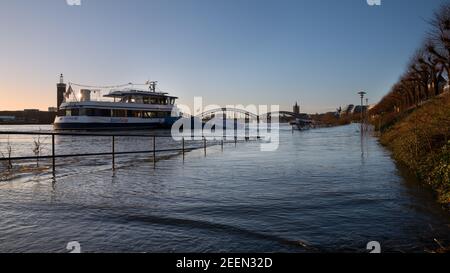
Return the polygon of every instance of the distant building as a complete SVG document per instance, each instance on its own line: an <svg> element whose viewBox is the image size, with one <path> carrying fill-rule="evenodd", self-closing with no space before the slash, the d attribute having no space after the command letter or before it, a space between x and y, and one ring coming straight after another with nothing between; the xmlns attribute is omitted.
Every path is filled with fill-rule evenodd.
<svg viewBox="0 0 450 273"><path fill-rule="evenodd" d="M48 112L58 112L58 108L56 107L49 107L48 110Z"/></svg>
<svg viewBox="0 0 450 273"><path fill-rule="evenodd" d="M293 108L293 113L298 114L300 114L300 107L297 102L296 103Z"/></svg>
<svg viewBox="0 0 450 273"><path fill-rule="evenodd" d="M342 113L347 115L351 114L354 109L355 106L353 104L349 104L351 105L348 105L344 108Z"/></svg>
<svg viewBox="0 0 450 273"><path fill-rule="evenodd" d="M29 113L37 113L41 111L38 109L24 109L24 112Z"/></svg>
<svg viewBox="0 0 450 273"><path fill-rule="evenodd" d="M367 106L359 106L359 105L355 107L353 113L355 114L359 114L367 112Z"/></svg>
<svg viewBox="0 0 450 273"><path fill-rule="evenodd" d="M56 116L56 112L41 111L37 109L26 109L22 111L0 111L0 123L7 124L52 124Z"/></svg>
<svg viewBox="0 0 450 273"><path fill-rule="evenodd" d="M15 120L16 119L15 116L0 116L0 122L11 122Z"/></svg>

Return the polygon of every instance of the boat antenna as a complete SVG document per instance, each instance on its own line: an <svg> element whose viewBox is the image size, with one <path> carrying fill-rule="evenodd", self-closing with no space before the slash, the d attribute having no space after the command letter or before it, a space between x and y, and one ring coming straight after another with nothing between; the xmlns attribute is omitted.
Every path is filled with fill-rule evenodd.
<svg viewBox="0 0 450 273"><path fill-rule="evenodd" d="M156 89L157 81L150 81L148 82L149 86L149 90L154 93L156 92Z"/></svg>

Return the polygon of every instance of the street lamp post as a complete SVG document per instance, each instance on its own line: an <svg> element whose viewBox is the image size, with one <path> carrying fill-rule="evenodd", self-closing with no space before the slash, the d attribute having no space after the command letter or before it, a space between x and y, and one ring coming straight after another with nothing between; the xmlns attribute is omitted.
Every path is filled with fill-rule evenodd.
<svg viewBox="0 0 450 273"><path fill-rule="evenodd" d="M364 115L364 97L367 93L362 91L357 93L360 95L361 101L361 110L360 108L361 114L361 124L363 123Z"/></svg>
<svg viewBox="0 0 450 273"><path fill-rule="evenodd" d="M366 102L365 113L366 111L365 119L366 123L368 123L370 118L369 115L369 98L366 98Z"/></svg>

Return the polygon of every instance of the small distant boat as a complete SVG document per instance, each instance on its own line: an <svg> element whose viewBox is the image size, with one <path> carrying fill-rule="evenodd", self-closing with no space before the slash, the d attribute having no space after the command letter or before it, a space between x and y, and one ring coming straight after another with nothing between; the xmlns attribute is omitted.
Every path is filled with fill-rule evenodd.
<svg viewBox="0 0 450 273"><path fill-rule="evenodd" d="M102 97L110 99L97 101L91 100L91 90L85 89L81 89L81 97L80 101L64 102L60 105L59 110L54 122L54 128L57 130L88 130L111 129L149 129L170 128L177 120L181 118L178 110L175 104L177 97L171 96L166 93L156 91L156 82L148 82L149 90L141 90L132 88L113 90ZM70 94L72 88L70 87L66 93Z"/></svg>
<svg viewBox="0 0 450 273"><path fill-rule="evenodd" d="M304 119L296 118L295 121L290 122L290 125L293 126L294 129L301 130L307 130L312 128L313 126L313 121L309 119Z"/></svg>

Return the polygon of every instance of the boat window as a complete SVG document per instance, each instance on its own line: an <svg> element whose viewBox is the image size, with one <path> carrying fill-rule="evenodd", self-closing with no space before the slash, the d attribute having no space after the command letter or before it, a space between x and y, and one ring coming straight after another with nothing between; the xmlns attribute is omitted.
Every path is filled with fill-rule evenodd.
<svg viewBox="0 0 450 273"><path fill-rule="evenodd" d="M136 98L133 96L125 96L121 98L120 102L123 103L136 103Z"/></svg>
<svg viewBox="0 0 450 273"><path fill-rule="evenodd" d="M156 113L156 112L149 111L145 111L144 113L143 111L143 118L155 118L157 116Z"/></svg>
<svg viewBox="0 0 450 273"><path fill-rule="evenodd" d="M126 117L126 110L123 110L113 109L113 115L111 116L116 117Z"/></svg>
<svg viewBox="0 0 450 273"><path fill-rule="evenodd" d="M150 102L150 98L148 96L144 96L146 97L143 97L143 103L145 104L149 104Z"/></svg>
<svg viewBox="0 0 450 273"><path fill-rule="evenodd" d="M159 98L158 100L158 104L163 105L167 105L168 103L168 99L166 98Z"/></svg>
<svg viewBox="0 0 450 273"><path fill-rule="evenodd" d="M84 109L80 109L80 116L93 116L106 117L110 117L111 115L111 110L107 109L100 109L90 108L86 108Z"/></svg>
<svg viewBox="0 0 450 273"><path fill-rule="evenodd" d="M143 97L141 96L135 96L134 98L134 102L137 103L142 104L143 102Z"/></svg>
<svg viewBox="0 0 450 273"><path fill-rule="evenodd" d="M89 116L96 116L96 113L95 113L97 109L88 108L87 110L86 108L86 115Z"/></svg>
<svg viewBox="0 0 450 273"><path fill-rule="evenodd" d="M169 112L157 112L157 117L160 118L169 117L171 113Z"/></svg>
<svg viewBox="0 0 450 273"><path fill-rule="evenodd" d="M100 116L107 117L111 117L111 110L109 109L94 109L94 116Z"/></svg>
<svg viewBox="0 0 450 273"><path fill-rule="evenodd" d="M141 118L142 116L142 112L140 111L128 110L127 113L127 117Z"/></svg>
<svg viewBox="0 0 450 273"><path fill-rule="evenodd" d="M66 116L79 116L79 110L77 109L66 109Z"/></svg>

